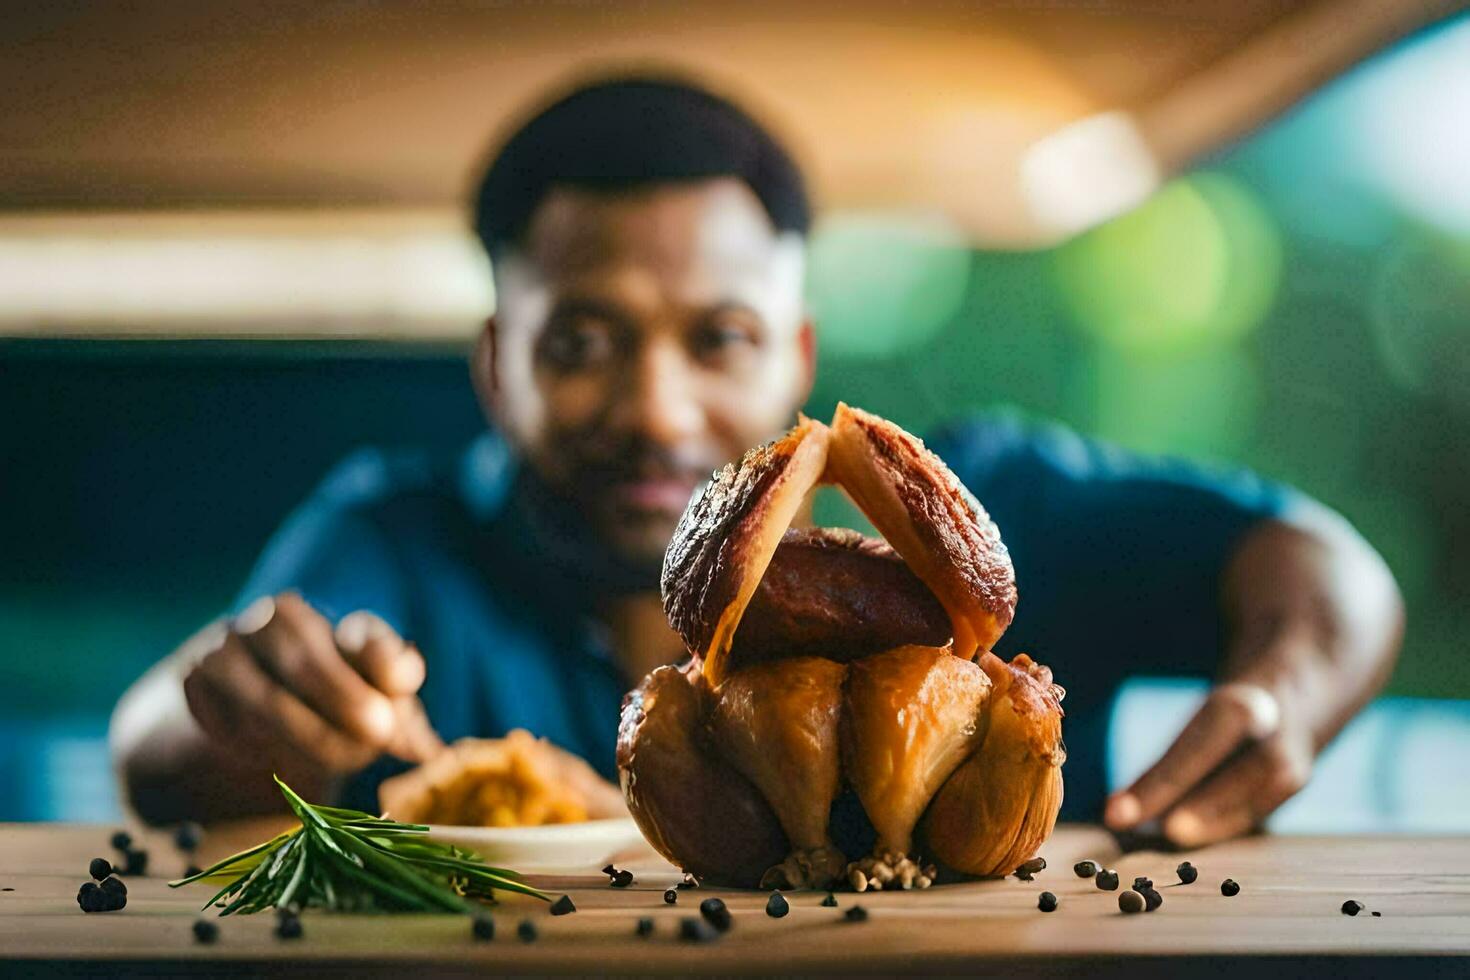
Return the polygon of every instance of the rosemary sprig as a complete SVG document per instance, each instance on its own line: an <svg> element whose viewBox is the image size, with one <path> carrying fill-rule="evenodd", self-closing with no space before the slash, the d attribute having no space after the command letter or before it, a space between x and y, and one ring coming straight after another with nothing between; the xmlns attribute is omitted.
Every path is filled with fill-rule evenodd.
<svg viewBox="0 0 1470 980"><path fill-rule="evenodd" d="M274 907L317 907L340 911L381 912L471 912L471 901L493 901L496 888L548 900L548 896L524 882L516 872L487 865L471 852L427 839L428 826L401 823L359 811L308 804L276 776L276 781L301 826L225 859L192 876L170 882L171 888L198 882L224 885L202 908L224 903L220 915L250 914Z"/></svg>

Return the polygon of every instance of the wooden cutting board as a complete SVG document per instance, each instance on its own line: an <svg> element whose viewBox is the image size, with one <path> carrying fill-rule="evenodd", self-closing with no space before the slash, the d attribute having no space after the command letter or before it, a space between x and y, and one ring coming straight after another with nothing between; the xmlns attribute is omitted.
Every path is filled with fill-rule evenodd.
<svg viewBox="0 0 1470 980"><path fill-rule="evenodd" d="M167 888L165 878L181 871L185 861L162 836L148 839L153 877L129 879L129 907L120 913L83 915L74 899L92 857L109 855L109 828L51 825L0 825L0 889L0 931L0 957L28 960L16 972L114 975L180 972L423 976L459 972L949 972L1000 966L1007 972L1178 975L1247 956L1274 970L1321 969L1336 976L1412 973L1470 976L1464 956L1470 955L1470 838L1382 837L1257 837L1181 855L1144 850L1121 855L1110 836L1092 827L1061 827L1042 852L1050 864L1032 883L1009 879L939 887L916 893L838 894L839 908L822 908L819 893L790 893L791 914L779 920L765 916L766 894L705 888L680 892L677 905L665 905L662 894L679 876L649 851L618 860L637 874L632 887L613 889L595 868L534 877L538 886L573 897L577 913L553 918L540 901L511 897L494 910L498 936L489 944L472 941L467 920L454 916L352 916L305 913L303 939L275 939L271 915L222 919L218 944L203 947L192 940L191 926L208 891ZM1120 915L1116 895L1072 874L1072 864L1089 856L1117 869L1125 889L1137 874L1152 876L1166 901L1155 914ZM708 944L679 941L677 923L708 896L722 897L734 914L731 932ZM268 829L258 825L207 834L203 857L220 856L262 838ZM1174 867L1186 857L1201 870L1195 885L1178 885ZM531 918L540 933L534 944L516 939L516 924ZM1057 894L1061 907L1047 915L1036 909L1041 890ZM1362 900L1368 909L1355 918L1339 912L1344 899ZM634 925L644 915L655 920L654 935L638 939ZM1222 897L1218 884L1228 876L1241 883L1238 897ZM847 922L843 913L854 904L869 910L866 922Z"/></svg>

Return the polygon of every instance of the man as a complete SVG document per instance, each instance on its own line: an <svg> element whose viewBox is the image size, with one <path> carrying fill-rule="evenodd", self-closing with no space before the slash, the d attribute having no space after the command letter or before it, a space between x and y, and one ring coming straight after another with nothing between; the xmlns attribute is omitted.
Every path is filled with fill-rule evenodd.
<svg viewBox="0 0 1470 980"><path fill-rule="evenodd" d="M647 670L684 654L663 616L655 584L663 550L691 492L717 467L784 430L809 393L815 366L813 332L802 307L803 241L811 218L801 177L788 155L754 122L727 102L678 83L630 79L582 88L531 119L498 151L479 191L476 228L494 262L498 302L470 366L493 430L452 463L362 454L342 466L276 535L242 593L243 612L206 630L137 683L117 709L113 737L123 782L136 809L152 821L236 815L279 805L266 774L278 770L308 795L372 805L372 789L383 774L429 756L446 739L526 727L610 773L618 700ZM1133 786L1106 801L1105 820L1118 829L1154 820L1183 845L1245 833L1305 783L1314 756L1384 681L1397 648L1401 615L1396 588L1381 561L1342 521L1306 500L1244 474L1220 475L1100 448L1062 430L980 418L956 423L930 440L996 519L1014 556L1023 601L999 653L1034 652L1069 686L1067 817L1104 816L1103 742L1111 695L1134 672L1212 672L1220 683L1169 753Z"/></svg>

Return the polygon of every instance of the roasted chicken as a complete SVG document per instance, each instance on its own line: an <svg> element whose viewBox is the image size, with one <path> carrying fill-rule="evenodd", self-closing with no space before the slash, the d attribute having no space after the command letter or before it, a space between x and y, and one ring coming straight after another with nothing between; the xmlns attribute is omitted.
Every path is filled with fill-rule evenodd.
<svg viewBox="0 0 1470 980"><path fill-rule="evenodd" d="M1054 826L1062 795L1061 697L1048 669L1020 654L1008 665L990 651L1013 618L1017 596L1012 565L998 530L979 503L919 440L884 419L841 404L830 427L804 417L787 435L725 468L690 502L666 555L662 583L666 613L692 655L688 665L656 669L624 700L617 760L625 801L648 840L668 859L693 874L745 887L924 888L941 872L983 876L1007 873L1035 854ZM835 529L789 530L808 492L825 481L845 490L887 541ZM834 839L833 815L847 793L855 795L868 828L866 854Z"/></svg>

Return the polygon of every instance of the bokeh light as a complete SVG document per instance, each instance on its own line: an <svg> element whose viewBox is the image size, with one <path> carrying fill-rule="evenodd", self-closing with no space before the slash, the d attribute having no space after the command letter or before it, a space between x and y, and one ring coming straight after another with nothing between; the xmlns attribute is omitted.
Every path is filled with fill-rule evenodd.
<svg viewBox="0 0 1470 980"><path fill-rule="evenodd" d="M1241 182L1223 174L1203 173L1173 182L1142 207L1071 242L1055 251L1055 269L1068 305L1081 327L1114 348L1138 352L1188 351L1232 341L1254 329L1268 311L1280 280L1283 251L1277 230L1268 212Z"/></svg>
<svg viewBox="0 0 1470 980"><path fill-rule="evenodd" d="M1470 407L1470 241L1449 239L1440 234L1407 234L1382 254L1373 282L1369 312L1375 342L1392 379L1404 388L1439 397L1461 406Z"/></svg>
<svg viewBox="0 0 1470 980"><path fill-rule="evenodd" d="M967 296L972 256L965 240L956 228L939 218L911 215L850 212L831 215L819 227L810 245L808 297L824 352L839 356L883 357L923 347L952 320Z"/></svg>
<svg viewBox="0 0 1470 980"><path fill-rule="evenodd" d="M1216 347L1186 352L1153 353L1121 352L1102 346L1089 364L1096 434L1138 450L1222 459L1239 459L1251 441L1264 397L1259 370L1249 354L1237 347Z"/></svg>
<svg viewBox="0 0 1470 980"><path fill-rule="evenodd" d="M1366 175L1417 217L1451 231L1470 234L1470 16L1464 16L1396 50L1367 74L1358 76L1359 91L1354 108L1355 157Z"/></svg>

